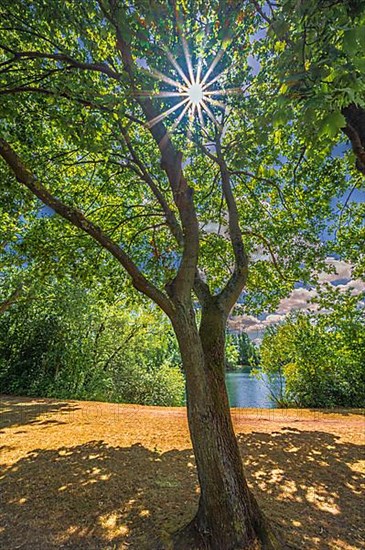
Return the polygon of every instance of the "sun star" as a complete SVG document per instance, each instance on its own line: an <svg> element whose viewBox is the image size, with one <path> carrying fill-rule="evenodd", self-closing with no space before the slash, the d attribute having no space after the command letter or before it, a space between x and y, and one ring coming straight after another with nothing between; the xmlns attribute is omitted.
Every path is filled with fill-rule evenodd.
<svg viewBox="0 0 365 550"><path fill-rule="evenodd" d="M194 83L189 87L187 92L188 94L189 99L192 104L197 105L200 103L204 96L203 90L201 85L199 84L201 83Z"/></svg>
<svg viewBox="0 0 365 550"><path fill-rule="evenodd" d="M174 98L182 98L177 103L160 114L148 122L148 127L151 128L181 108L181 111L168 131L174 132L186 114L188 115L191 122L197 117L201 126L204 127L204 113L215 125L220 126L220 125L210 107L213 106L225 110L227 106L213 98L215 96L222 96L234 93L241 93L243 88L226 89L211 89L212 85L217 82L230 67L226 67L223 71L209 80L213 72L225 53L225 49L221 48L213 61L204 74L202 74L202 58L199 59L196 67L193 67L186 39L182 36L182 42L187 68L187 74L183 69L171 53L166 49L167 57L182 80L179 81L165 75L159 71L152 69L148 70L149 74L158 80L162 81L172 87L172 91L151 92L147 91L141 91L139 95L146 96L152 96L159 99Z"/></svg>

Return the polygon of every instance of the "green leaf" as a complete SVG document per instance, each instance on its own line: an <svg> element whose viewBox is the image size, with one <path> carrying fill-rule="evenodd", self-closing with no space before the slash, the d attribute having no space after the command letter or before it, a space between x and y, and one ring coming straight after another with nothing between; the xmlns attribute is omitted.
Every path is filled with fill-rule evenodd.
<svg viewBox="0 0 365 550"><path fill-rule="evenodd" d="M357 40L362 48L365 49L365 26L361 26L356 29L356 34Z"/></svg>
<svg viewBox="0 0 365 550"><path fill-rule="evenodd" d="M326 135L331 138L335 137L340 129L346 125L346 119L340 111L334 111L326 116L322 121L322 123L319 135Z"/></svg>
<svg viewBox="0 0 365 550"><path fill-rule="evenodd" d="M362 72L365 73L365 57L359 57L355 59L354 60L354 64L357 69Z"/></svg>
<svg viewBox="0 0 365 550"><path fill-rule="evenodd" d="M357 29L351 28L353 29L349 29L344 32L344 42L343 40L344 49L346 52L351 54L356 49L357 45Z"/></svg>

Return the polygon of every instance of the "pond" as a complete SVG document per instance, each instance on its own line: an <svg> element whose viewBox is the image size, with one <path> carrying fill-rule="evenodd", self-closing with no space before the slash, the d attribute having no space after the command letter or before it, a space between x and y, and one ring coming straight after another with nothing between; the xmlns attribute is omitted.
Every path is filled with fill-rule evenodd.
<svg viewBox="0 0 365 550"><path fill-rule="evenodd" d="M254 377L248 372L226 372L226 383L229 400L231 407L254 408L276 408L276 404L270 398L269 384L266 379L264 380L260 380Z"/></svg>

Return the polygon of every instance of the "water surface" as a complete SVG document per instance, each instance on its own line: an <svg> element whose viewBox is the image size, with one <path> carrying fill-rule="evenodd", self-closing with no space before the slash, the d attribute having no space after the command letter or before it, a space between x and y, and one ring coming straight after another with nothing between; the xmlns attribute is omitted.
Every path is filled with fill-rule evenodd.
<svg viewBox="0 0 365 550"><path fill-rule="evenodd" d="M270 399L270 394L267 379L259 380L251 375L249 372L226 372L226 383L229 400L231 407L254 408L276 408L276 404Z"/></svg>

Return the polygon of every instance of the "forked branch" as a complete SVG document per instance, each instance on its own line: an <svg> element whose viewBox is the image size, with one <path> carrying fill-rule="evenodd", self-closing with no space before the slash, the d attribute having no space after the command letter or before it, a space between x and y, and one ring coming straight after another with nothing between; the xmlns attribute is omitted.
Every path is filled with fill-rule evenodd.
<svg viewBox="0 0 365 550"><path fill-rule="evenodd" d="M236 302L247 280L248 272L248 257L246 253L242 237L242 234L239 223L239 215L236 200L232 189L229 170L225 161L222 151L220 141L220 136L218 136L216 142L216 154L221 176L222 189L228 212L228 224L229 234L235 259L235 269L226 286L219 295L219 301L226 311L229 312Z"/></svg>

